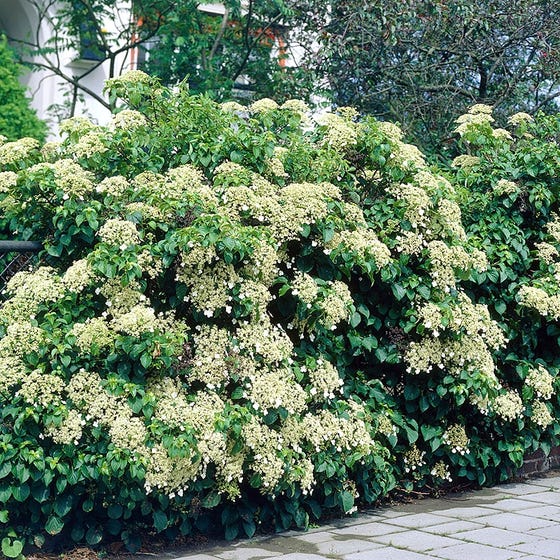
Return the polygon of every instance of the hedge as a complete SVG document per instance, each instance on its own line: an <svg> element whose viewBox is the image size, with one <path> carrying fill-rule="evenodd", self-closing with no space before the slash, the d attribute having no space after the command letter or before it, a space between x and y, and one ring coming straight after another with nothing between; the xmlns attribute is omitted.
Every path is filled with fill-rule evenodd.
<svg viewBox="0 0 560 560"><path fill-rule="evenodd" d="M271 529L303 528L327 516L353 512L359 504L374 504L393 490L445 488L464 480L485 485L508 479L527 453L558 443L558 296L560 224L557 214L558 118L513 116L510 131L493 128L490 107L477 105L458 121L457 154L453 167L435 169L415 146L405 143L399 128L344 108L314 119L301 101L258 100L248 107L190 95L185 86L171 91L141 72L134 71L107 82L107 92L121 108L107 127L76 117L62 124L62 141L43 144L29 138L0 145L0 207L14 237L45 240L40 267L16 274L7 284L0 312L0 511L3 554L15 558L28 546L100 545L119 539L136 551L147 533L168 537L217 531L229 539Z"/></svg>

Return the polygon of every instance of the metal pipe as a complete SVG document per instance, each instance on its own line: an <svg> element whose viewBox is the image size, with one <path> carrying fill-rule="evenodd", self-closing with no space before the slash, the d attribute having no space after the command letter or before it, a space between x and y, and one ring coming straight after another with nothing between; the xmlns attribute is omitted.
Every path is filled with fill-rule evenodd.
<svg viewBox="0 0 560 560"><path fill-rule="evenodd" d="M0 240L0 253L4 253L17 252L21 253L30 252L40 252L43 248L43 243L36 241L28 241L6 240Z"/></svg>

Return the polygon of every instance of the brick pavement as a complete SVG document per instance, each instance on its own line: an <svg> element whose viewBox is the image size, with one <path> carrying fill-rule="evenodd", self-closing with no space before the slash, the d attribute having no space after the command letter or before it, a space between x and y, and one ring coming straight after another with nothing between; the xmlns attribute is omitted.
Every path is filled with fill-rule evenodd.
<svg viewBox="0 0 560 560"><path fill-rule="evenodd" d="M213 543L203 548L170 552L158 556L158 560L170 559L195 560L426 560L540 560L560 559L560 473L556 472L542 478L485 489L378 509L304 532L291 531L282 534L227 543Z"/></svg>

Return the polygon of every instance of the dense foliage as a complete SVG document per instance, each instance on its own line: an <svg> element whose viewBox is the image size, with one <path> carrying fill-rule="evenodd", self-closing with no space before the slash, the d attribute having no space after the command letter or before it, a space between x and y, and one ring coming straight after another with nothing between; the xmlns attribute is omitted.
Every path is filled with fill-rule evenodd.
<svg viewBox="0 0 560 560"><path fill-rule="evenodd" d="M29 139L0 145L0 209L14 234L46 241L41 267L12 277L0 310L0 515L3 522L3 554L17 558L27 541L36 545L74 541L95 545L116 538L135 550L143 534L157 532L169 537L220 527L227 538L271 528L303 527L327 514L352 512L358 503L373 503L393 489L435 488L464 480L487 484L506 479L520 466L525 450L548 449L559 435L555 315L551 313L546 347L527 346L527 318L536 318L520 287L547 289L547 302L554 300L555 261L539 268L537 254L515 249L525 268L506 262L518 279L509 283L509 297L501 293L500 256L512 244L492 237L496 230L506 237L526 214L502 212L502 230L481 222L484 204L506 204L510 193L496 201L489 189L500 179L516 180L529 201L550 197L533 234L549 244L543 255L557 251L554 180L558 167L557 120L517 124L515 141L507 131L492 130L488 106L476 106L459 124L463 147L481 152L457 158L457 180L429 167L419 149L403 142L401 129L343 108L312 121L303 102L260 100L245 108L235 103L217 104L182 87L171 91L136 70L107 83L109 96L125 105L106 128L77 117L62 124L63 142L43 145ZM540 146L542 159L529 160L534 146Z"/></svg>
<svg viewBox="0 0 560 560"><path fill-rule="evenodd" d="M560 17L558 3L548 0L413 0L408 2L380 0L368 2L366 10L362 1L307 0L305 11L310 15L305 19L317 45L308 64L328 79L327 89L336 103L352 105L364 112L395 122L400 121L420 145L439 152L450 139L454 119L474 103L487 103L495 106L500 117L518 111L533 113L540 111L557 112L560 80L560 29L557 23ZM325 4L329 5L329 17L325 18Z"/></svg>
<svg viewBox="0 0 560 560"><path fill-rule="evenodd" d="M198 0L135 0L129 3L118 0L63 0L46 9L41 1L31 0L29 4L33 29L27 36L11 36L10 40L17 46L20 58L31 68L57 77L61 93L56 104L49 109L59 118L74 115L87 94L90 105L93 100L108 109L114 109L99 88L92 86L92 76L102 66L102 75L112 79L126 68L138 68L159 77L164 84L171 86L186 81L192 92L205 93L218 100L252 96L256 98L274 94L277 99L295 90L312 89L313 77L296 68L289 31L297 24L293 0L277 0L273 2L262 2L231 0L215 3ZM68 55L79 62L82 72L74 72L64 58ZM44 29L50 30L43 38Z"/></svg>
<svg viewBox="0 0 560 560"><path fill-rule="evenodd" d="M14 140L27 136L43 140L46 132L46 126L44 122L39 120L35 112L30 106L30 102L26 95L26 89L19 83L18 78L21 73L21 67L17 64L4 36L0 32L0 135L9 140Z"/></svg>

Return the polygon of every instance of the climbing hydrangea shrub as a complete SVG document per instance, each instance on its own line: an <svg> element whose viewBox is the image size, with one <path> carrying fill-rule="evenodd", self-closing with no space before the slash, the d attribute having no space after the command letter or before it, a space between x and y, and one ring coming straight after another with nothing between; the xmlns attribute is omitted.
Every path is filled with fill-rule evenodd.
<svg viewBox="0 0 560 560"><path fill-rule="evenodd" d="M506 343L496 355L496 366L500 370L504 386L497 401L490 406L502 421L503 447L520 463L525 452L541 448L547 453L552 445L557 445L560 428L558 424L559 313L560 229L558 218L559 206L558 174L560 169L560 150L558 146L560 123L558 116L515 114L508 119L507 130L495 127L490 106L476 106L458 120L459 150L464 151L453 160L454 181L458 186L458 198L463 214L463 224L473 244L485 252L488 260L488 270L471 274L469 290L475 300L488 303L491 316L503 327Z"/></svg>
<svg viewBox="0 0 560 560"><path fill-rule="evenodd" d="M444 486L461 478L482 482L506 478L518 459L493 442L505 423L516 438L530 393L535 433L551 429L554 371L534 365L522 389L505 386L495 358L508 343L507 334L484 301L474 299L467 287L472 276L486 274L490 265L484 250L471 241L461 222L460 193L444 175L430 167L418 149L404 142L398 126L360 118L347 107L313 122L303 103L262 100L247 108L189 95L187 90L170 91L136 70L107 83L108 94L124 108L104 128L77 117L62 124L62 140L41 146L28 141L0 146L0 207L15 236L44 239L45 247L39 267L17 274L6 285L0 310L0 381L1 415L0 514L5 525L3 553L16 558L25 542L41 547L46 541L97 544L120 539L133 551L147 532L173 536L219 529L228 538L272 528L304 527L328 513L351 513L359 503L372 503L398 487Z"/></svg>

